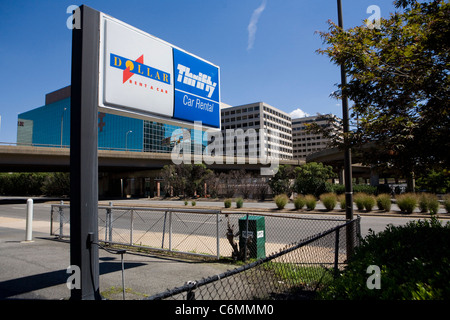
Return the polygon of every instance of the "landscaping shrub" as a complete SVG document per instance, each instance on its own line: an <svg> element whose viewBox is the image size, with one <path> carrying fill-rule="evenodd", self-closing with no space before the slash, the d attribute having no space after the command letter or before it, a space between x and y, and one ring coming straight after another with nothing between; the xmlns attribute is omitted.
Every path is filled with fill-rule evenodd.
<svg viewBox="0 0 450 320"><path fill-rule="evenodd" d="M366 195L365 193L356 193L353 198L353 200L357 207L357 209L361 211L364 210L364 199Z"/></svg>
<svg viewBox="0 0 450 320"><path fill-rule="evenodd" d="M437 198L434 194L427 193L423 193L419 195L418 205L422 213L425 213L429 211L432 214L436 214L439 208L439 202Z"/></svg>
<svg viewBox="0 0 450 320"><path fill-rule="evenodd" d="M285 194L282 194L278 195L274 198L276 205L278 208L279 209L283 209L288 202L289 202L289 199L287 195Z"/></svg>
<svg viewBox="0 0 450 320"><path fill-rule="evenodd" d="M337 193L335 194L339 195L344 194L345 192L345 185L341 184L331 184L331 188L330 186L331 192Z"/></svg>
<svg viewBox="0 0 450 320"><path fill-rule="evenodd" d="M372 211L373 207L374 207L376 202L376 198L372 195L371 195L368 194L363 197L363 204L366 211Z"/></svg>
<svg viewBox="0 0 450 320"><path fill-rule="evenodd" d="M342 209L346 209L346 196L345 194L341 194L338 196L338 200L340 204L340 208Z"/></svg>
<svg viewBox="0 0 450 320"><path fill-rule="evenodd" d="M243 206L243 200L242 198L238 198L236 201L236 207L238 208L242 208Z"/></svg>
<svg viewBox="0 0 450 320"><path fill-rule="evenodd" d="M314 210L316 206L316 197L313 195L310 194L305 196L305 203L308 210Z"/></svg>
<svg viewBox="0 0 450 320"><path fill-rule="evenodd" d="M444 209L445 207L447 213L450 213L450 194L448 194L443 197L443 201Z"/></svg>
<svg viewBox="0 0 450 320"><path fill-rule="evenodd" d="M188 205L188 201L186 199L184 202L185 207L186 206Z"/></svg>
<svg viewBox="0 0 450 320"><path fill-rule="evenodd" d="M232 201L231 199L225 199L224 204L225 208L229 208L231 207Z"/></svg>
<svg viewBox="0 0 450 320"><path fill-rule="evenodd" d="M377 233L371 232L361 241L361 245L356 248L344 271L320 293L322 299L351 300L366 300L370 299L387 300L412 300L419 299L446 300L450 299L450 232L450 223L443 224L435 217L429 219L409 222L404 225L398 226L388 225L384 231ZM368 289L367 284L369 275L367 271L369 265L379 266L380 272L381 289Z"/></svg>
<svg viewBox="0 0 450 320"><path fill-rule="evenodd" d="M385 211L390 212L391 208L391 198L390 194L388 194L384 193L386 194L381 194L377 196L376 200L378 208Z"/></svg>
<svg viewBox="0 0 450 320"><path fill-rule="evenodd" d="M192 206L196 206L196 201L192 201L191 204Z"/></svg>
<svg viewBox="0 0 450 320"><path fill-rule="evenodd" d="M369 185L361 184L354 184L352 188L353 188L353 191L355 194L358 193L372 194L376 194L377 190L377 187Z"/></svg>
<svg viewBox="0 0 450 320"><path fill-rule="evenodd" d="M305 202L305 197L302 195L298 195L294 200L294 205L297 210L301 209L305 206L306 200Z"/></svg>
<svg viewBox="0 0 450 320"><path fill-rule="evenodd" d="M401 211L409 214L413 212L417 205L417 196L413 193L407 193L399 195L396 198L398 207Z"/></svg>
<svg viewBox="0 0 450 320"><path fill-rule="evenodd" d="M325 193L321 195L320 194L320 199L323 204L328 211L333 210L335 207L337 202L337 198L335 193Z"/></svg>

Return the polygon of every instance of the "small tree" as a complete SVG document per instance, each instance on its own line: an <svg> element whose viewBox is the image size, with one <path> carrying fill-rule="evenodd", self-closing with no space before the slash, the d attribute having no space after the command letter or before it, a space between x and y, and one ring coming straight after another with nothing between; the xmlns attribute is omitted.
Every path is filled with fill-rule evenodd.
<svg viewBox="0 0 450 320"><path fill-rule="evenodd" d="M292 194L293 189L293 185L292 181L295 177L295 172L293 167L289 165L280 165L278 170L276 174L269 180L269 185L272 190L273 195L285 194L289 196Z"/></svg>
<svg viewBox="0 0 450 320"><path fill-rule="evenodd" d="M323 193L327 192L330 189L328 179L334 178L336 175L333 171L331 166L324 165L321 163L311 162L296 168L295 169L296 178L295 180L294 189L297 193L302 194L312 194L318 197Z"/></svg>

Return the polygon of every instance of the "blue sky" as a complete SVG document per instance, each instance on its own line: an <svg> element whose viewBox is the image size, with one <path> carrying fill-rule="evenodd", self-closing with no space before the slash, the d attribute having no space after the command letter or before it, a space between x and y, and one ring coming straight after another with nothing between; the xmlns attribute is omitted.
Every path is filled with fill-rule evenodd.
<svg viewBox="0 0 450 320"><path fill-rule="evenodd" d="M329 97L340 79L340 68L315 52L324 45L316 31L326 31L328 18L337 23L337 8L335 0L147 0L129 0L125 1L101 0L79 2L58 0L23 1L0 0L0 110L0 142L16 142L17 114L44 105L45 94L70 84L71 46L71 31L65 26L69 15L66 11L68 6L85 4L114 17L220 66L221 70L221 101L231 105L238 105L262 101L289 113L298 109L294 115L324 113L331 113L341 116L341 103ZM342 0L344 24L346 28L362 24L371 14L366 11L370 5L378 5L384 18L394 11L392 0Z"/></svg>

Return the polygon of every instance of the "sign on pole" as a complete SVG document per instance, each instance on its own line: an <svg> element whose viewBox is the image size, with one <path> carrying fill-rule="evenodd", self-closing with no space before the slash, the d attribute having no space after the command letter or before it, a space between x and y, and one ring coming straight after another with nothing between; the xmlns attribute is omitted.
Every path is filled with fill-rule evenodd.
<svg viewBox="0 0 450 320"><path fill-rule="evenodd" d="M100 18L100 38L101 42L99 60L99 106L107 111L133 116L163 120L181 125L192 125L194 121L201 121L204 126L215 128L220 128L220 68L217 66L123 22L101 13Z"/></svg>
<svg viewBox="0 0 450 320"><path fill-rule="evenodd" d="M70 168L71 177L70 252L71 265L80 271L80 284L71 288L71 299L100 299L99 282L98 237L98 112L102 110L127 116L174 123L179 126L188 126L200 121L204 126L220 129L220 69L215 65L109 16L83 5L77 11L78 20L72 34L71 117Z"/></svg>

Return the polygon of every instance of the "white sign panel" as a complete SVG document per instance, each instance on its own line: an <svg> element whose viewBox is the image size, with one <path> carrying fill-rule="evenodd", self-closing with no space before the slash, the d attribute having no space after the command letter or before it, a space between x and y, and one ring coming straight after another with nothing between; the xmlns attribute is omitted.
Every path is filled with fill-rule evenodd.
<svg viewBox="0 0 450 320"><path fill-rule="evenodd" d="M190 122L202 121L203 125L220 128L220 109L219 68L208 62L171 45L166 42L109 16L101 14L100 46L99 95L99 106L124 112L135 113Z"/></svg>

